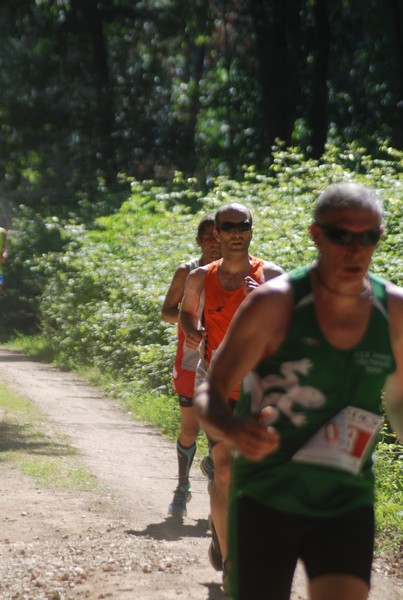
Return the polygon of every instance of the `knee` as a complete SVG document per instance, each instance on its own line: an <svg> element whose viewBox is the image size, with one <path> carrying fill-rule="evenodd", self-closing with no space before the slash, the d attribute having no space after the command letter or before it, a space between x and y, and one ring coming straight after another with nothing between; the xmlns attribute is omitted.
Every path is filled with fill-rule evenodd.
<svg viewBox="0 0 403 600"><path fill-rule="evenodd" d="M229 460L214 460L214 482L220 487L224 486L228 486L230 481L230 476L231 466Z"/></svg>
<svg viewBox="0 0 403 600"><path fill-rule="evenodd" d="M195 441L200 429L199 423L194 412L192 407L187 407L181 406L180 411L180 438L185 445L191 445Z"/></svg>
<svg viewBox="0 0 403 600"><path fill-rule="evenodd" d="M214 474L214 484L221 488L228 488L230 483L230 469L223 469L219 470L215 469Z"/></svg>
<svg viewBox="0 0 403 600"><path fill-rule="evenodd" d="M181 427L181 436L195 440L197 438L199 431L199 427L197 423L184 423L182 420Z"/></svg>

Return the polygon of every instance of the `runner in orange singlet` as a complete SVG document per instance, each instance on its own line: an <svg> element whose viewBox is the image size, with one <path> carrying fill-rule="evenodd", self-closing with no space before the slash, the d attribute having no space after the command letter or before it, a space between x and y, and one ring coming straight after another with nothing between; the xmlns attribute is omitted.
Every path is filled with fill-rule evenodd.
<svg viewBox="0 0 403 600"><path fill-rule="evenodd" d="M247 293L243 285L235 289L226 289L221 285L219 275L220 261L215 261L206 268L204 287L204 304L202 321L206 334L201 347L201 360L198 366L198 383L204 379L208 366L227 330L228 326ZM268 269L269 279L274 266L261 259L249 256L250 269L247 276L250 280L249 284L250 288L262 284L265 280L265 268ZM235 400L239 397L239 385L232 392L230 397Z"/></svg>
<svg viewBox="0 0 403 600"><path fill-rule="evenodd" d="M265 281L282 273L282 269L273 263L252 257L248 252L252 237L252 216L249 209L239 203L231 203L221 207L215 214L215 236L221 244L222 258L207 266L198 268L191 272L186 281L180 312L180 322L189 347L200 348L202 358L199 362L195 382L199 384L206 373L210 362L223 337L238 307L250 291ZM214 478L211 488L210 501L212 540L209 550L210 563L217 570L222 570L227 554L227 511L230 470L230 454L227 446L221 442L211 442L214 467ZM200 306L204 302L202 328L199 322ZM236 398L237 389L230 396ZM225 583L225 571L223 577Z"/></svg>

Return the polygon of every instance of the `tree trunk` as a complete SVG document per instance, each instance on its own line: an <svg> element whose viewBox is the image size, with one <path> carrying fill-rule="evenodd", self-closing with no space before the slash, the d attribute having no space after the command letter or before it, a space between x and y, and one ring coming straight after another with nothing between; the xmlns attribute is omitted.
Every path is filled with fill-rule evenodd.
<svg viewBox="0 0 403 600"><path fill-rule="evenodd" d="M115 151L112 134L114 126L114 105L113 92L110 79L107 50L104 33L102 16L99 9L97 0L75 0L71 3L74 8L79 26L88 39L89 54L93 69L93 80L97 94L97 114L95 120L97 130L94 134L94 138L97 142L95 152L100 160L101 168L105 175L107 185L113 184L116 180L116 162Z"/></svg>
<svg viewBox="0 0 403 600"><path fill-rule="evenodd" d="M186 127L182 137L182 147L181 151L182 163L181 168L193 174L197 164L196 147L196 131L200 107L200 83L203 73L206 50L206 44L195 43L192 38L188 44L188 59L189 107L186 123ZM197 20L200 25L200 30L203 34L208 18L208 0L203 0L192 7L197 11Z"/></svg>
<svg viewBox="0 0 403 600"><path fill-rule="evenodd" d="M311 150L313 158L320 158L324 152L327 136L328 127L327 110L328 94L327 87L328 69L330 45L330 33L327 0L315 0L314 9L314 27L313 44L314 66L312 80L312 99L309 119L311 132Z"/></svg>
<svg viewBox="0 0 403 600"><path fill-rule="evenodd" d="M293 119L294 111L292 107L294 100L290 96L290 90L293 86L295 71L290 64L290 53L288 43L288 30L289 4L288 0L251 0L251 12L253 16L256 38L259 77L261 86L262 111L267 149L269 153L274 143L277 138L290 144L293 125Z"/></svg>
<svg viewBox="0 0 403 600"><path fill-rule="evenodd" d="M399 149L403 149L403 9L401 0L389 0L392 13L392 19L394 30L395 46L396 50L395 54L396 58L397 70L396 74L398 99L397 104L397 127L392 139L392 143Z"/></svg>

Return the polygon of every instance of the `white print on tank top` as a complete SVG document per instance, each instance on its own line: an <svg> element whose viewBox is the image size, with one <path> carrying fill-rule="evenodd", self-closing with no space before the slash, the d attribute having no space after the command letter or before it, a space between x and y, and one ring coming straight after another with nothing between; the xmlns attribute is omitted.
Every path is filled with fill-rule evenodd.
<svg viewBox="0 0 403 600"><path fill-rule="evenodd" d="M360 408L349 406L341 411L319 429L293 456L294 461L336 468L344 470L354 474L359 474L372 447L373 442L381 427L383 421L380 416Z"/></svg>
<svg viewBox="0 0 403 600"><path fill-rule="evenodd" d="M280 368L281 375L271 374L261 378L254 372L250 372L243 381L243 390L251 396L251 414L259 414L264 407L270 406L275 410L271 423L275 422L281 414L289 418L296 427L302 427L306 422L306 417L301 409L309 410L322 406L325 401L325 396L317 389L311 386L300 386L298 375L307 375L312 367L312 362L307 358L283 363Z"/></svg>
<svg viewBox="0 0 403 600"><path fill-rule="evenodd" d="M293 456L293 461L337 468L356 474L360 472L371 448L372 444L382 425L382 417L360 408L349 406L342 410L320 428ZM264 407L271 406L275 411L268 425L274 423L281 414L288 418L298 429L306 423L306 416L300 409L311 410L324 405L325 397L321 392L311 386L300 386L298 375L306 375L313 365L309 359L283 363L280 368L281 376L272 374L261 378L254 372L249 373L243 383L244 391L251 396L251 414L259 414Z"/></svg>

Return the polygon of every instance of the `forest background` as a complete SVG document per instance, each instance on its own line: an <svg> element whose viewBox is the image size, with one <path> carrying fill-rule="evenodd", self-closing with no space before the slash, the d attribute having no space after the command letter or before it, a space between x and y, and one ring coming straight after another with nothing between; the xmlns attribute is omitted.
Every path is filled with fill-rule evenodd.
<svg viewBox="0 0 403 600"><path fill-rule="evenodd" d="M0 225L10 230L8 262L5 266L5 290L0 299L0 338L66 368L82 370L129 406L135 417L154 422L173 439L178 431L178 406L169 385L176 340L175 329L160 322L160 307L175 267L197 253L194 238L198 219L224 202L238 200L251 208L256 219L252 252L270 258L288 270L315 257L306 229L316 194L330 182L354 180L377 188L385 204L387 232L375 255L373 271L403 285L402 259L403 75L403 0L192 0L150 0L146 2L79 0L5 0L0 7ZM381 551L403 551L403 450L385 424L376 460L378 536Z"/></svg>

